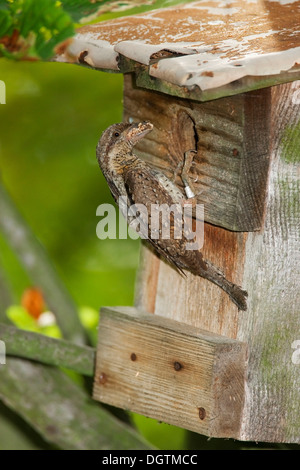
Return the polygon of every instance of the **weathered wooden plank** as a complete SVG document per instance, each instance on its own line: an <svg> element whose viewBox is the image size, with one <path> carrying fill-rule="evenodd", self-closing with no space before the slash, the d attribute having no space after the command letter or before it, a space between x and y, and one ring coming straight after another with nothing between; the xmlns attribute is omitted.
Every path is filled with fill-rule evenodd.
<svg viewBox="0 0 300 470"><path fill-rule="evenodd" d="M268 121L270 101L270 93L268 89L206 103L200 103L171 97L137 88L132 81L132 75L125 75L124 99L124 119L144 120L148 118L154 125L154 130L136 147L141 157L162 170L170 177L174 177L174 172L183 159L183 153L191 148L198 149L190 175L193 180L198 202L204 204L205 221L235 231L250 231L260 229L263 223L269 163L269 126ZM181 178L177 175L176 183L182 186Z"/></svg>
<svg viewBox="0 0 300 470"><path fill-rule="evenodd" d="M135 296L135 305L142 310L151 313L155 313L157 295L158 279L161 262L158 256L149 247L142 245L140 252L140 261L137 278L136 277Z"/></svg>
<svg viewBox="0 0 300 470"><path fill-rule="evenodd" d="M99 335L93 398L109 404L131 410L144 415L211 436L226 437L237 437L239 433L243 408L246 359L246 346L242 343L226 338L156 315L147 314L132 308L102 308Z"/></svg>
<svg viewBox="0 0 300 470"><path fill-rule="evenodd" d="M242 439L252 440L300 443L300 366L294 358L295 348L294 342L300 339L300 190L300 115L299 111L300 97L300 81L272 88L271 136L272 140L272 159L270 172L265 223L262 232L249 234L245 245L244 282L249 294L248 301L248 314L240 317L237 338L249 344L249 374L247 386L248 391L243 421Z"/></svg>
<svg viewBox="0 0 300 470"><path fill-rule="evenodd" d="M271 87L266 89L253 91L244 95L244 115L243 138L243 157L241 163L239 187L237 202L237 226L252 227L253 230L261 228L263 224L263 220L266 201L266 195L271 151L270 153L271 139L270 129L271 109ZM250 227L249 229L243 228L244 231L252 231Z"/></svg>

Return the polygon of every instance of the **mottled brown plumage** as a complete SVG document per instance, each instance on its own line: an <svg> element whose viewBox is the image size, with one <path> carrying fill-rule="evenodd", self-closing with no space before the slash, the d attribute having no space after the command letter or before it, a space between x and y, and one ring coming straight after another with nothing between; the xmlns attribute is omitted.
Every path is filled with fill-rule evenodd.
<svg viewBox="0 0 300 470"><path fill-rule="evenodd" d="M188 240L184 237L177 239L174 235L178 219L170 212L171 227L169 240L163 237L161 228L154 236L151 230L151 213L152 205L159 204L166 204L170 206L174 204L183 205L187 199L178 187L160 171L153 168L133 153L133 146L153 128L152 124L148 122L130 124L124 123L111 125L102 135L97 146L97 159L115 200L118 204L121 196L127 199L127 205L140 204L148 210L144 213L141 208L137 214L127 214L127 218L130 224L138 215L140 232L160 256L166 260L179 271L188 270L195 274L207 279L219 286L228 294L233 302L242 310L246 310L246 299L247 293L237 286L226 279L222 272L207 260L203 260L202 253L198 250L186 250ZM120 207L124 213L124 208Z"/></svg>

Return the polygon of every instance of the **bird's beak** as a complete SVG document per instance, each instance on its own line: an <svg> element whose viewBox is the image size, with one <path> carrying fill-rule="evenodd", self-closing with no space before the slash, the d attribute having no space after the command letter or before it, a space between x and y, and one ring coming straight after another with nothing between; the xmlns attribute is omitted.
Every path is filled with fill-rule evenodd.
<svg viewBox="0 0 300 470"><path fill-rule="evenodd" d="M127 140L133 145L134 145L154 128L152 123L148 121L138 123L134 123L128 128L126 136Z"/></svg>

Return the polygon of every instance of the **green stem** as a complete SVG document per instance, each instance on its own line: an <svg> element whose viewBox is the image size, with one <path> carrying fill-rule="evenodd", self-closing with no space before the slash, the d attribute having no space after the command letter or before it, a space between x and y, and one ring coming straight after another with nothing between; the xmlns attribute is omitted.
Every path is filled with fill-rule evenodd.
<svg viewBox="0 0 300 470"><path fill-rule="evenodd" d="M51 338L40 334L19 329L13 326L5 325L0 323L0 340L4 341L7 355L15 356L33 360L42 363L61 367L69 369L81 374L92 377L94 372L95 349L87 346L78 345L65 340Z"/></svg>
<svg viewBox="0 0 300 470"><path fill-rule="evenodd" d="M12 248L33 282L42 289L44 295L49 309L55 314L64 337L77 343L84 343L86 339L84 330L79 320L76 307L72 299L57 274L44 249L20 214L4 187L0 180L0 230L8 244Z"/></svg>

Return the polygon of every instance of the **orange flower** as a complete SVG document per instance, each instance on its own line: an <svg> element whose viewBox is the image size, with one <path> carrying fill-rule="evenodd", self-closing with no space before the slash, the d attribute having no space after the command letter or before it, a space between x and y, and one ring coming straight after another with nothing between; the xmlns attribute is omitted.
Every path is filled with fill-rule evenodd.
<svg viewBox="0 0 300 470"><path fill-rule="evenodd" d="M38 319L41 314L45 309L45 304L42 292L37 288L32 287L34 288L29 288L25 290L22 296L21 303L23 307L27 310L30 315L36 319Z"/></svg>

